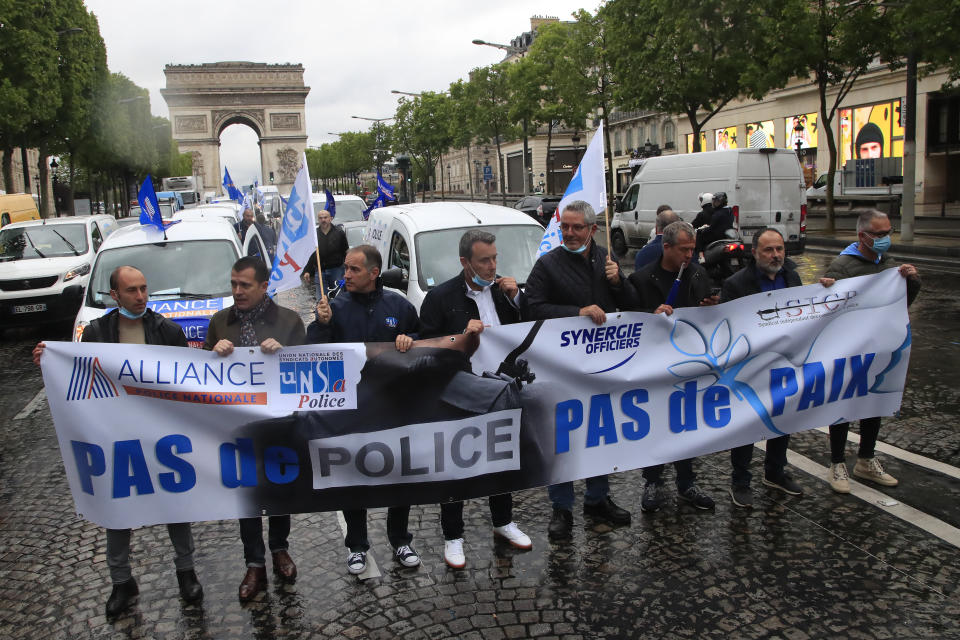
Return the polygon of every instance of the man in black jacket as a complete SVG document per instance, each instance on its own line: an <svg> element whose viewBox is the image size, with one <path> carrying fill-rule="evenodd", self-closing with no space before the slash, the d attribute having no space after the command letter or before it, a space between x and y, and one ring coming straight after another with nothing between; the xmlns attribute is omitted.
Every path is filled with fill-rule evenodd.
<svg viewBox="0 0 960 640"><path fill-rule="evenodd" d="M188 347L187 339L178 324L147 308L148 294L145 276L138 269L128 266L119 266L110 275L110 296L118 303L118 308L92 321L83 329L82 342L145 344ZM140 592L132 574L129 559L131 529L106 529L106 561L110 569L113 588L106 604L106 616L114 616L131 606ZM184 600L192 603L202 599L203 591L194 570L193 557L194 545L190 523L174 523L166 525L175 553L175 564L180 593ZM40 341L33 351L33 360L38 366L46 345Z"/></svg>
<svg viewBox="0 0 960 640"><path fill-rule="evenodd" d="M606 313L633 307L636 303L633 288L623 276L617 263L610 259L605 249L596 245L592 238L597 228L596 215L591 205L584 201L575 201L568 204L561 213L562 245L541 256L532 269L526 284L526 296L531 319L545 319L587 315L597 326L606 323ZM613 525L628 525L631 520L630 513L616 505L609 496L608 476L603 475L586 479L586 490L584 498L584 514ZM572 536L574 492L572 481L547 487L554 508L547 533L552 540L568 539Z"/></svg>
<svg viewBox="0 0 960 640"><path fill-rule="evenodd" d="M784 240L779 231L769 228L761 228L754 235L752 241L753 264L747 266L725 280L722 287L721 303L757 293L790 287L802 286L802 281L796 272L794 263L786 258ZM763 484L793 496L802 495L802 487L785 471L789 434L766 440L765 466ZM729 490L734 505L743 508L753 508L753 498L750 486L751 474L749 469L754 447L752 443L731 449L732 484ZM832 280L820 279L826 285L832 284Z"/></svg>
<svg viewBox="0 0 960 640"><path fill-rule="evenodd" d="M409 350L419 329L419 323L415 308L399 294L384 290L380 278L382 259L378 250L370 245L358 245L345 254L344 290L329 303L324 295L319 300L316 310L317 319L307 328L307 343L354 342L394 342L398 351L405 352ZM349 550L347 561L348 572L359 576L366 568L366 557L369 546L367 531L367 509L343 509L347 530L344 543ZM408 528L410 506L389 506L387 514L387 535L394 552L394 558L406 568L420 565L420 557L411 546L412 538Z"/></svg>
<svg viewBox="0 0 960 640"><path fill-rule="evenodd" d="M636 309L670 316L675 308L717 304L717 298L712 296L709 276L704 268L692 261L696 244L696 233L689 223L678 221L667 226L663 233L663 254L659 260L632 274L628 281L634 286L640 303ZM700 509L712 509L715 502L695 484L695 477L692 458L674 462L678 494L680 498ZM646 481L641 502L641 511L652 512L659 510L666 500L662 478L664 464L643 468L643 476ZM676 293L672 293L674 283L679 277L679 286Z"/></svg>
<svg viewBox="0 0 960 640"><path fill-rule="evenodd" d="M420 312L421 339L458 334L481 334L485 327L521 322L521 294L515 278L497 276L497 252L494 235L480 230L470 230L462 235L459 245L459 257L463 269L458 275L429 291L423 301ZM451 568L462 568L465 564L464 543L463 501L441 503L441 525L445 539L444 560ZM488 496L494 533L517 548L528 549L532 547L531 539L519 529L512 519L512 493Z"/></svg>
<svg viewBox="0 0 960 640"><path fill-rule="evenodd" d="M320 267L324 289L323 296L344 276L344 261L348 248L348 242L344 231L341 226L332 224L332 220L329 210L320 210L317 215L318 222L317 231L318 250L312 254L304 269L301 277L308 281L316 276L317 270L317 254L320 258ZM322 296L319 285L316 293L318 301Z"/></svg>

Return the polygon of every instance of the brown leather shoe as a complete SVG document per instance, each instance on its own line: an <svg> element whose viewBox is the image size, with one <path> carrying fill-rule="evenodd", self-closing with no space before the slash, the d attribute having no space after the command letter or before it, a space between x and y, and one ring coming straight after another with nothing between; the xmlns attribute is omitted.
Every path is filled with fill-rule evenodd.
<svg viewBox="0 0 960 640"><path fill-rule="evenodd" d="M272 553L273 565L273 569L276 575L283 580L289 582L293 582L297 576L297 569L295 564L286 550L281 550Z"/></svg>
<svg viewBox="0 0 960 640"><path fill-rule="evenodd" d="M266 567L248 567L247 571L239 587L239 598L241 602L245 602L251 599L267 587Z"/></svg>

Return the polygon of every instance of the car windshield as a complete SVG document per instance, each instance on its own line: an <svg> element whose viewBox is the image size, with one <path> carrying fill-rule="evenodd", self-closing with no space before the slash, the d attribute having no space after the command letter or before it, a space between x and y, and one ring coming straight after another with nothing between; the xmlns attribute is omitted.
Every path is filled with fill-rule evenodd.
<svg viewBox="0 0 960 640"><path fill-rule="evenodd" d="M363 217L362 213L366 208L362 201L356 200L337 200L335 196L334 200L336 205L336 214L333 221L338 224L342 224L347 222L362 221ZM313 202L315 214L324 209L325 205L325 200Z"/></svg>
<svg viewBox="0 0 960 640"><path fill-rule="evenodd" d="M151 300L184 297L224 297L231 294L230 269L239 256L233 243L225 240L198 240L194 241L163 242L110 249L100 252L88 285L87 302L88 306L103 308L116 305L109 295L110 288L109 281L110 275L117 266L131 265L142 271L146 278Z"/></svg>
<svg viewBox="0 0 960 640"><path fill-rule="evenodd" d="M158 203L160 209L162 219L168 219L172 218L174 213L175 213L174 204L171 200L167 202L162 202Z"/></svg>
<svg viewBox="0 0 960 640"><path fill-rule="evenodd" d="M365 227L360 225L347 228L345 230L348 246L352 248L353 247L363 243L365 231Z"/></svg>
<svg viewBox="0 0 960 640"><path fill-rule="evenodd" d="M497 274L514 277L520 285L524 284L537 258L537 252L545 230L538 225L518 225L496 226L492 225L440 230L416 234L415 241L418 259L421 289L427 290L455 276L461 269L458 253L459 240L466 230L481 230L496 235L497 263Z"/></svg>
<svg viewBox="0 0 960 640"><path fill-rule="evenodd" d="M59 224L57 225L42 225L14 228L8 227L0 230L0 261L42 258L69 257L87 253L87 246L86 224Z"/></svg>

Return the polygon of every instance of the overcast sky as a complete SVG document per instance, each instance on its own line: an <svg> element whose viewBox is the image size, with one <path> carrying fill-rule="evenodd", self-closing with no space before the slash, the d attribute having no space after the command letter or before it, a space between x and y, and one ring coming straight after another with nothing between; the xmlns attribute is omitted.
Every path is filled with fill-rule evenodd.
<svg viewBox="0 0 960 640"><path fill-rule="evenodd" d="M599 0L486 0L480 3L457 0L415 0L411 2L303 0L168 0L159 3L140 0L84 0L88 8L97 15L106 45L110 71L120 72L149 90L153 114L170 117L159 90L166 84L163 71L165 64L194 64L223 61L247 61L273 63L302 63L310 92L306 100L306 125L311 147L337 138L327 133L366 129L368 124L350 116L392 117L399 97L389 91L440 91L475 67L491 64L503 59L503 51L470 43L475 38L503 44L530 28L531 15L550 15L565 20L580 6L594 11ZM221 140L221 165L227 165L237 183L248 183L259 176L259 157L255 132L241 124L226 128Z"/></svg>

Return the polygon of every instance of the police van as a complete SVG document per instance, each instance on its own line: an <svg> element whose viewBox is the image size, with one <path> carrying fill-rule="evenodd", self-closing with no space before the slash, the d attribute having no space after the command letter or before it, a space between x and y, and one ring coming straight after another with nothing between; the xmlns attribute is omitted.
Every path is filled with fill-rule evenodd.
<svg viewBox="0 0 960 640"><path fill-rule="evenodd" d="M788 252L804 250L806 231L806 200L804 179L796 153L789 149L759 148L716 151L655 157L644 161L617 207L611 225L611 243L616 254L623 255L629 247L640 247L647 241L655 227L656 209L663 204L668 204L685 222L692 222L701 208L698 199L700 193L726 192L741 237L749 242L755 230L765 226L775 228L783 234Z"/></svg>
<svg viewBox="0 0 960 640"><path fill-rule="evenodd" d="M459 261L459 240L467 230L482 230L495 235L498 258L498 274L515 278L522 287L536 261L544 229L523 212L500 206L480 203L448 201L402 205L373 209L366 227L365 243L375 246L383 258L384 286L396 289L410 301L418 311L428 290L459 274L462 268Z"/></svg>
<svg viewBox="0 0 960 640"><path fill-rule="evenodd" d="M123 227L108 238L101 248L85 291L78 287L66 294L82 297L82 304L74 325L74 341L80 341L84 330L90 321L111 311L117 304L110 295L109 275L119 266L134 266L146 276L149 295L148 308L180 324L191 347L203 347L210 318L215 312L233 305L230 281L231 266L242 256L247 255L251 243L257 243L262 255L268 255L257 232L248 233L242 246L232 224L224 218L210 218L205 220L184 220L170 226L163 232L151 225Z"/></svg>

